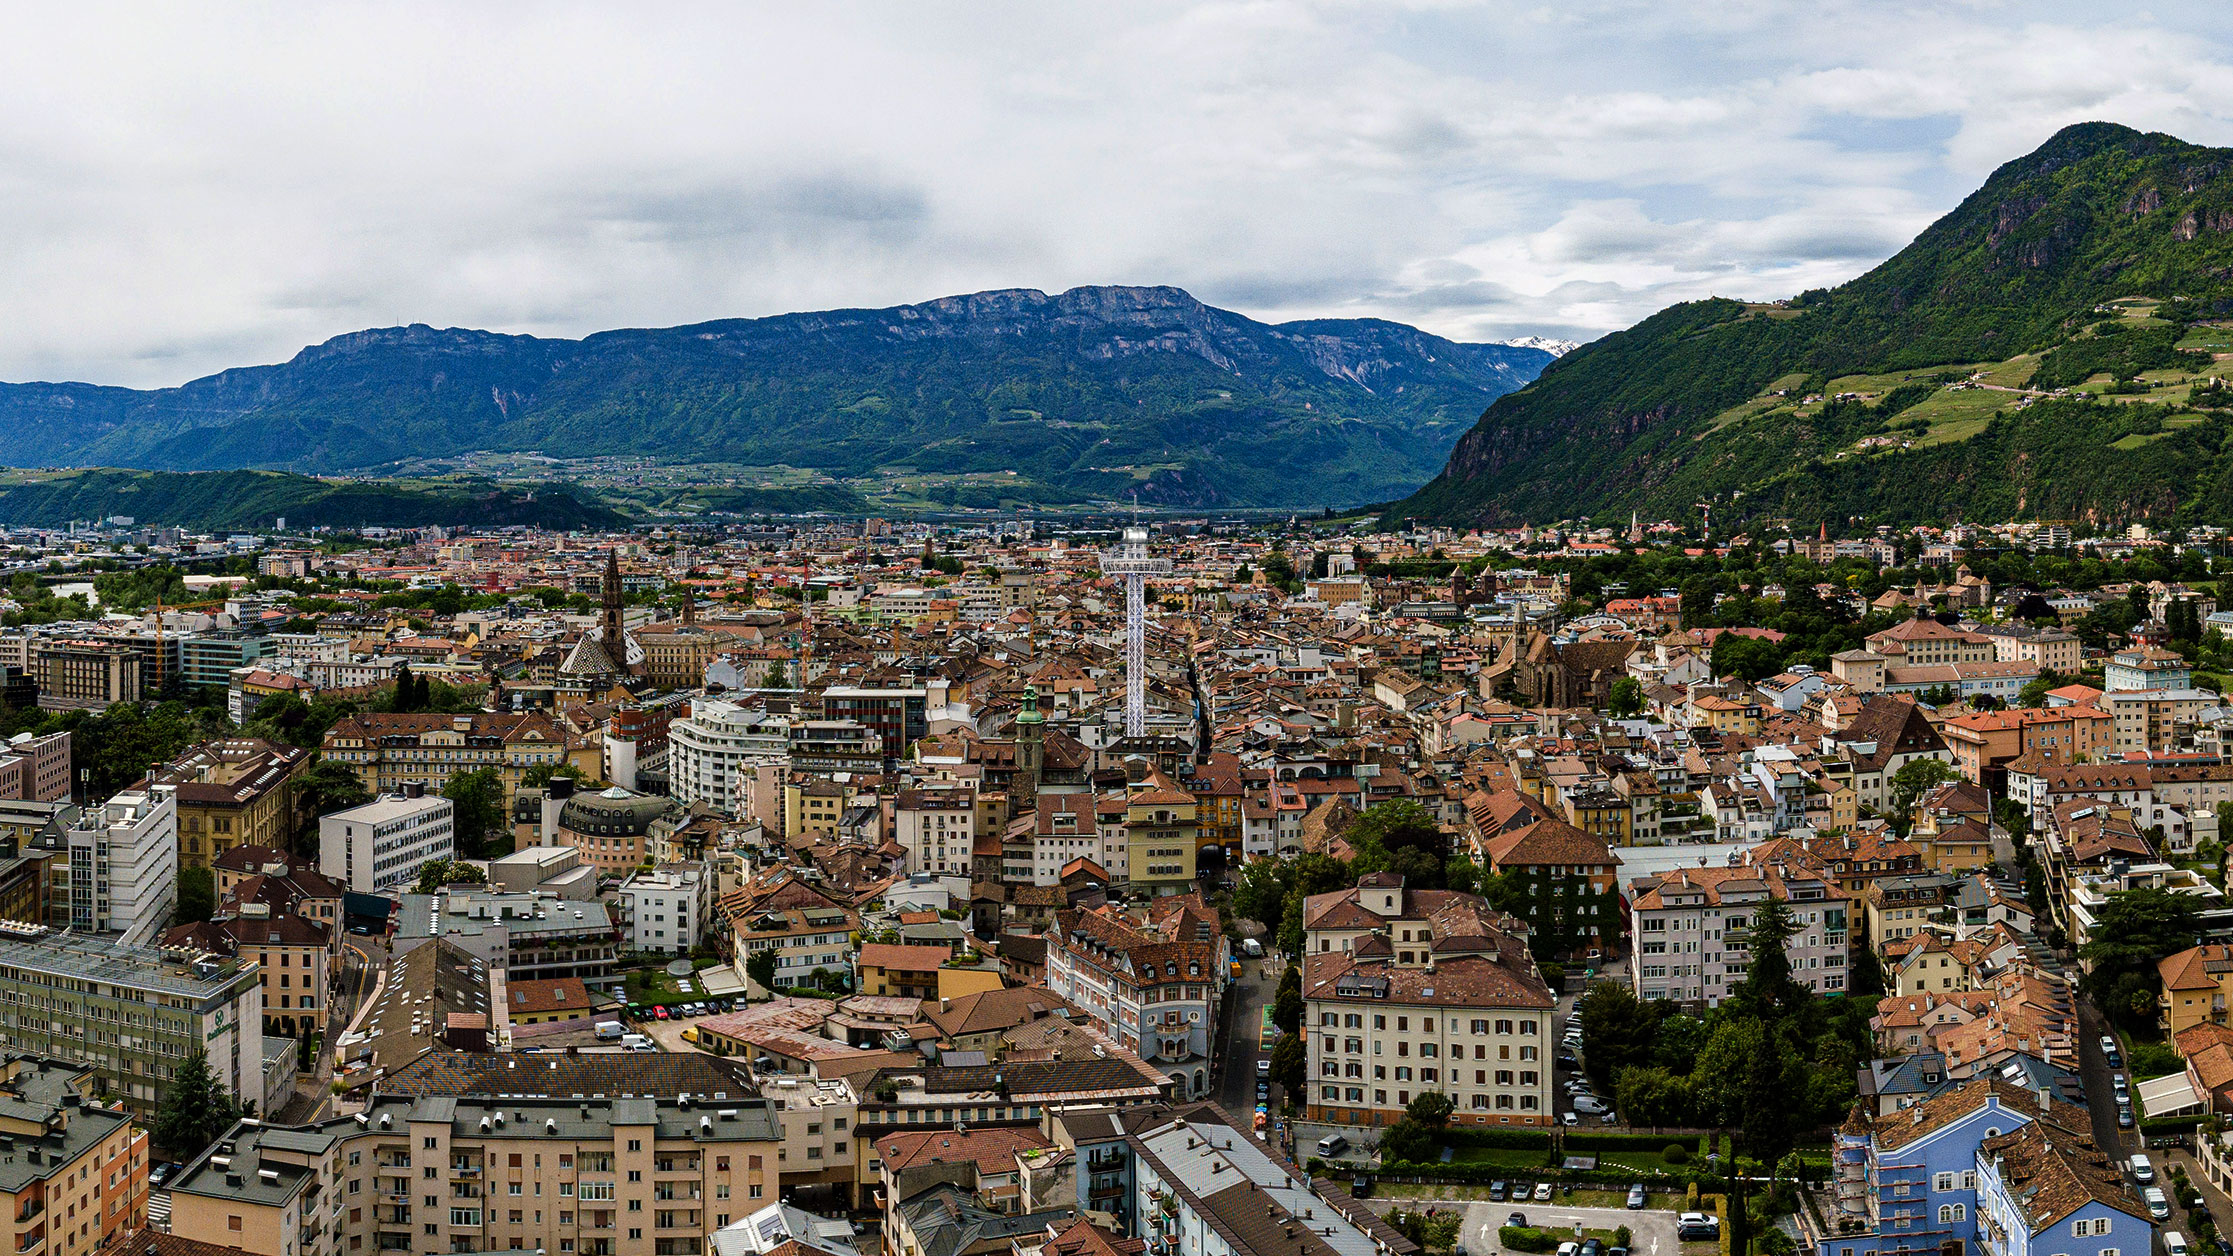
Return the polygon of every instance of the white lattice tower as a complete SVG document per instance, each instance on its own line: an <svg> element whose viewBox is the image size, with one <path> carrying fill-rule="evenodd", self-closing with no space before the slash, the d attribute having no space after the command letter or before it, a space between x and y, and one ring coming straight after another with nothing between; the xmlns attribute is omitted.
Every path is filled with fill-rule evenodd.
<svg viewBox="0 0 2233 1256"><path fill-rule="evenodd" d="M1132 525L1124 529L1120 546L1103 554L1100 565L1104 574L1122 577L1126 596L1125 652L1126 685L1125 736L1138 737L1145 735L1145 688L1146 672L1144 638L1145 582L1148 576L1170 573L1171 561L1150 556L1147 529Z"/></svg>

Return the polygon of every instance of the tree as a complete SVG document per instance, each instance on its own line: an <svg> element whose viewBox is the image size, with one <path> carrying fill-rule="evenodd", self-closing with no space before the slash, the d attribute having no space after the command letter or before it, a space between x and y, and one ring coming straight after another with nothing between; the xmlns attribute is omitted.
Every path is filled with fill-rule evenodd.
<svg viewBox="0 0 2233 1256"><path fill-rule="evenodd" d="M1725 632L1716 637L1710 654L1710 665L1717 676L1734 676L1743 681L1752 682L1777 674L1784 669L1784 647L1774 642L1733 632Z"/></svg>
<svg viewBox="0 0 2233 1256"><path fill-rule="evenodd" d="M1645 708L1645 699L1641 683L1635 677L1623 675L1613 682L1608 699L1608 711L1614 719L1629 719L1641 714Z"/></svg>
<svg viewBox="0 0 2233 1256"><path fill-rule="evenodd" d="M174 926L204 922L210 919L216 909L216 893L212 871L205 866L180 867L177 877L177 901L172 920Z"/></svg>
<svg viewBox="0 0 2233 1256"><path fill-rule="evenodd" d="M747 958L746 967L747 976L764 990L774 993L778 958L775 948L768 947L753 951Z"/></svg>
<svg viewBox="0 0 2233 1256"><path fill-rule="evenodd" d="M548 784L554 777L564 776L578 783L588 783L590 779L587 773L569 761L555 764L544 764L529 768L522 776L522 786L528 788L540 788Z"/></svg>
<svg viewBox="0 0 2233 1256"><path fill-rule="evenodd" d="M1291 862L1259 857L1248 861L1242 868L1233 893L1232 906L1237 917L1264 923L1269 936L1276 939L1280 932L1285 901L1293 886L1295 868Z"/></svg>
<svg viewBox="0 0 2233 1256"><path fill-rule="evenodd" d="M430 860L420 866L414 890L420 894L431 894L448 885L478 885L486 883L486 876L482 869L474 864L451 860Z"/></svg>
<svg viewBox="0 0 2233 1256"><path fill-rule="evenodd" d="M2043 706L2050 691L2061 686L2065 681L2050 668L2044 671L2023 686L2018 695L2018 705L2027 708L2037 708Z"/></svg>
<svg viewBox="0 0 2233 1256"><path fill-rule="evenodd" d="M1943 761L1930 758L1918 758L1908 762L1895 771L1892 778L1893 795L1892 802L1895 813L1903 816L1911 811L1918 799L1931 790L1959 779L1954 769Z"/></svg>
<svg viewBox="0 0 2233 1256"><path fill-rule="evenodd" d="M2081 990L2106 1015L2124 1027L2142 1029L2152 1024L2159 983L2156 965L2160 958L2194 947L2199 933L2200 909L2195 897L2153 887L2129 890L2112 896L2096 914L2096 925L2077 954L2087 969L2081 980Z"/></svg>
<svg viewBox="0 0 2233 1256"><path fill-rule="evenodd" d="M1406 1119L1413 1120L1430 1129L1440 1129L1446 1127L1456 1106L1448 1093L1431 1090L1422 1092L1406 1106Z"/></svg>
<svg viewBox="0 0 2233 1256"><path fill-rule="evenodd" d="M1388 1128L1381 1137L1380 1154L1383 1165L1393 1162L1424 1163L1433 1161L1436 1153L1435 1137L1431 1131L1407 1115Z"/></svg>
<svg viewBox="0 0 2233 1256"><path fill-rule="evenodd" d="M217 1141L242 1115L235 1098L218 1085L203 1049L193 1049L163 1089L153 1133L154 1140L173 1158L186 1158Z"/></svg>
<svg viewBox="0 0 2233 1256"><path fill-rule="evenodd" d="M1594 983L1578 1002L1577 1012L1586 1046L1588 1071L1599 1085L1610 1088L1624 1070L1650 1062L1658 1019L1653 1009L1637 998L1626 986L1607 980Z"/></svg>
<svg viewBox="0 0 2233 1256"><path fill-rule="evenodd" d="M346 764L338 761L321 759L305 769L295 782L299 810L309 818L308 828L314 833L317 819L333 812L361 805L372 800L372 795L359 776Z"/></svg>
<svg viewBox="0 0 2233 1256"><path fill-rule="evenodd" d="M1291 965L1285 971L1279 983L1272 1008L1273 1023L1284 1033L1294 1035L1298 1031L1304 1009L1300 983L1301 969L1299 965Z"/></svg>
<svg viewBox="0 0 2233 1256"><path fill-rule="evenodd" d="M479 859L508 852L509 842L504 841L505 851L493 850L505 826L503 783L494 767L455 772L444 786L441 795L454 803L453 829L456 849L465 857Z"/></svg>
<svg viewBox="0 0 2233 1256"><path fill-rule="evenodd" d="M1294 1102L1302 1095L1306 1062L1303 1036L1299 1034L1283 1034L1275 1043L1270 1059L1270 1076L1272 1081L1283 1089L1290 1103Z"/></svg>
<svg viewBox="0 0 2233 1256"><path fill-rule="evenodd" d="M1740 1014L1752 1014L1774 1021L1794 1013L1812 998L1811 993L1794 979L1786 949L1787 942L1800 928L1783 900L1765 898L1754 907L1748 928L1750 958L1745 977L1731 996Z"/></svg>
<svg viewBox="0 0 2233 1256"><path fill-rule="evenodd" d="M1373 872L1392 871L1402 875L1410 889L1444 889L1444 866L1450 855L1450 838L1432 812L1413 800L1403 799L1380 803L1364 812L1341 834L1356 853L1347 868L1351 880Z"/></svg>
<svg viewBox="0 0 2233 1256"><path fill-rule="evenodd" d="M1619 1073L1611 1090L1617 1109L1631 1126L1679 1126L1691 1123L1694 1103L1688 1079L1665 1067L1628 1067Z"/></svg>

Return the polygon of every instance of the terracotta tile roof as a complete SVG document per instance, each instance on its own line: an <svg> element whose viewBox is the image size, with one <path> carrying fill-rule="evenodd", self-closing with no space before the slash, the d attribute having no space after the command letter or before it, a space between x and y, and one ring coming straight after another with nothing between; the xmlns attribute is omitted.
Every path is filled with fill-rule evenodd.
<svg viewBox="0 0 2233 1256"><path fill-rule="evenodd" d="M2148 1222L2147 1209L2122 1171L2118 1159L2095 1144L2090 1134L2050 1123L2039 1121L1980 1144L1979 1158L1994 1161L2034 1234L2045 1231L2082 1207L2098 1203Z"/></svg>

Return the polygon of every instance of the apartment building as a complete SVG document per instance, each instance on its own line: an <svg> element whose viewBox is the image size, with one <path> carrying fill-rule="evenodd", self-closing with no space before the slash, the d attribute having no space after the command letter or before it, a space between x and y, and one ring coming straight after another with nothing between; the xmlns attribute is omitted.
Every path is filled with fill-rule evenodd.
<svg viewBox="0 0 2233 1256"><path fill-rule="evenodd" d="M391 895L416 882L419 867L429 862L447 860L454 856L454 804L447 799L412 788L405 793L320 817L319 871L358 893Z"/></svg>
<svg viewBox="0 0 2233 1256"><path fill-rule="evenodd" d="M1630 902L1635 944L1630 960L1633 987L1641 999L1675 999L1714 1007L1743 981L1751 960L1749 926L1760 905L1772 899L1784 903L1799 929L1784 946L1796 982L1818 992L1843 992L1847 987L1852 905L1847 893L1809 866L1788 863L1681 869L1632 881Z"/></svg>
<svg viewBox="0 0 2233 1256"><path fill-rule="evenodd" d="M554 766L566 760L567 736L549 716L540 712L454 714L434 713L357 713L343 718L325 735L321 757L348 765L373 794L401 794L411 783L436 793L458 772L494 767L504 787L504 805L508 809L524 775L532 768Z"/></svg>
<svg viewBox="0 0 2233 1256"><path fill-rule="evenodd" d="M103 710L119 702L138 702L143 694L140 660L130 645L94 639L34 640L31 671L39 686L39 706L49 710Z"/></svg>
<svg viewBox="0 0 2233 1256"><path fill-rule="evenodd" d="M730 925L734 968L738 977L747 978L750 957L761 950L773 950L777 956L775 982L778 989L811 984L816 969L844 972L854 967L852 933L859 928L859 916L848 901L804 880L789 869L781 869L721 897L716 909Z"/></svg>
<svg viewBox="0 0 2233 1256"><path fill-rule="evenodd" d="M685 622L644 625L630 634L632 640L643 649L646 678L655 686L668 690L695 689L704 685L706 669L724 645L732 642L728 635Z"/></svg>
<svg viewBox="0 0 2233 1256"><path fill-rule="evenodd" d="M632 951L686 954L693 951L708 927L712 903L712 871L702 864L681 863L633 873L617 892L627 949Z"/></svg>
<svg viewBox="0 0 2233 1256"><path fill-rule="evenodd" d="M112 935L127 946L147 945L168 924L175 903L178 865L176 804L171 786L120 792L100 806L86 809L66 834L70 928L81 932Z"/></svg>
<svg viewBox="0 0 2233 1256"><path fill-rule="evenodd" d="M1322 1256L1417 1256L1418 1247L1354 1201L1317 1194L1306 1174L1234 1125L1216 1107L1178 1107L1156 1122L1126 1120L1125 1143L1129 1152L1132 1214L1153 1249L1203 1256L1287 1256L1296 1252Z"/></svg>
<svg viewBox="0 0 2233 1256"><path fill-rule="evenodd" d="M1911 619L1867 637L1865 644L1870 652L1885 657L1891 667L1980 664L1994 661L1996 652L1993 638L1943 625L1932 619Z"/></svg>
<svg viewBox="0 0 2233 1256"><path fill-rule="evenodd" d="M580 849L584 861L607 873L624 873L642 865L650 855L650 834L654 824L679 812L679 806L671 798L635 793L614 785L599 791L572 794L560 805L554 837L555 843Z"/></svg>
<svg viewBox="0 0 2233 1256"><path fill-rule="evenodd" d="M1134 887L1147 888L1158 894L1183 892L1195 879L1198 852L1203 840L1199 801L1162 773L1151 769L1144 778L1128 785L1125 797L1126 857L1128 881Z"/></svg>
<svg viewBox="0 0 2233 1256"><path fill-rule="evenodd" d="M253 964L205 953L125 946L109 939L0 922L0 1046L11 1051L74 1061L93 1070L106 1092L120 1096L132 1113L145 1119L155 1113L161 1089L192 1050L204 1049L218 1084L237 1097L259 1100L263 1093L262 1007L259 975Z"/></svg>
<svg viewBox="0 0 2233 1256"><path fill-rule="evenodd" d="M769 715L765 710L711 698L693 698L687 718L671 720L666 734L671 796L685 805L699 803L733 814L743 811L740 799L745 768L760 765L780 765L787 762L790 726L786 717Z"/></svg>
<svg viewBox="0 0 2233 1256"><path fill-rule="evenodd" d="M872 728L880 740L887 769L912 750L914 743L928 734L929 693L925 688L879 689L832 685L823 692L820 717L825 720L847 720Z"/></svg>
<svg viewBox="0 0 2233 1256"><path fill-rule="evenodd" d="M544 891L520 894L475 890L402 895L393 945L398 955L440 937L449 940L491 967L503 967L509 977L534 981L576 977L595 990L620 984L614 967L621 935L603 902L568 900Z"/></svg>
<svg viewBox="0 0 2233 1256"><path fill-rule="evenodd" d="M203 743L171 761L152 768L140 784L170 787L177 804L180 866L204 867L213 858L238 844L283 848L292 844L297 820L295 780L311 764L311 751L255 738L230 738Z"/></svg>
<svg viewBox="0 0 2233 1256"><path fill-rule="evenodd" d="M2105 692L2099 702L2114 719L2114 751L2120 753L2146 751L2166 753L2176 750L2178 726L2191 722L2201 711L2221 703L2218 695L2209 690L2183 687L2113 691Z"/></svg>
<svg viewBox="0 0 2233 1256"><path fill-rule="evenodd" d="M24 733L8 740L0 750L0 800L51 802L68 801L71 795L72 748L70 732L64 731L41 736Z"/></svg>
<svg viewBox="0 0 2233 1256"><path fill-rule="evenodd" d="M969 875L975 843L977 811L974 791L958 789L903 789L897 795L895 813L895 837L907 852L907 871Z"/></svg>
<svg viewBox="0 0 2233 1256"><path fill-rule="evenodd" d="M2187 949L2161 959L2157 965L2160 982L2158 1001L2158 1024L2168 1037L2202 1023L2227 1024L2229 998L2233 1000L2233 945L2207 944Z"/></svg>
<svg viewBox="0 0 2233 1256"><path fill-rule="evenodd" d="M1112 1037L1170 1078L1175 1096L1189 1099L1210 1094L1209 1069L1229 948L1216 914L1192 894L1159 898L1130 913L1114 907L1057 912L1055 928L1046 934L1046 986L1101 1025Z"/></svg>
<svg viewBox="0 0 2233 1256"><path fill-rule="evenodd" d="M6 1160L0 1163L0 1239L12 1240L11 1251L42 1256L80 1256L119 1249L127 1237L147 1223L149 1138L125 1110L94 1104L95 1073L69 1060L15 1055L0 1060L0 1136L8 1139Z"/></svg>
<svg viewBox="0 0 2233 1256"><path fill-rule="evenodd" d="M707 1250L706 1234L776 1199L782 1134L773 1104L741 1090L735 1093L657 1095L376 1095L361 1114L293 1128L242 1123L191 1161L170 1184L173 1235L266 1256L332 1256L359 1251L442 1253L532 1250L574 1256L699 1256Z"/></svg>
<svg viewBox="0 0 2233 1256"><path fill-rule="evenodd" d="M297 1039L326 1032L334 937L327 926L295 915L273 912L268 902L249 902L207 920L173 927L160 935L163 949L194 951L225 957L236 957L255 965L262 991L265 1033Z"/></svg>
<svg viewBox="0 0 2233 1256"><path fill-rule="evenodd" d="M1452 1120L1465 1124L1543 1126L1554 1120L1550 1047L1556 1000L1528 952L1524 923L1494 911L1478 896L1445 891L1409 891L1393 873L1373 873L1352 889L1313 896L1305 903L1304 1017L1307 1119L1378 1126L1399 1120L1411 1099L1429 1090L1450 1094L1456 1107Z"/></svg>

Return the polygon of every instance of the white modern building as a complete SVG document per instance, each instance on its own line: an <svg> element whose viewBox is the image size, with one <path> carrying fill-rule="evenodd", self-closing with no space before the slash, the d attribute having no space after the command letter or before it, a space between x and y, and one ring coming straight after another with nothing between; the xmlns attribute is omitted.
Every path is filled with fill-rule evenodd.
<svg viewBox="0 0 2233 1256"><path fill-rule="evenodd" d="M421 865L434 860L448 860L454 856L454 803L437 795L383 797L372 802L320 818L319 868L322 873L355 892L392 895L414 885Z"/></svg>
<svg viewBox="0 0 2233 1256"><path fill-rule="evenodd" d="M70 920L73 931L109 935L126 946L149 946L168 925L175 905L178 869L178 820L174 790L167 785L118 793L100 806L87 809L68 833Z"/></svg>
<svg viewBox="0 0 2233 1256"><path fill-rule="evenodd" d="M739 811L740 782L746 769L755 765L788 763L791 727L787 718L717 699L693 699L690 717L673 721L668 730L668 761L671 797L684 804L700 803L731 813Z"/></svg>
<svg viewBox="0 0 2233 1256"><path fill-rule="evenodd" d="M620 911L629 951L686 954L693 950L707 928L712 899L710 870L700 863L677 863L631 875L618 891Z"/></svg>

